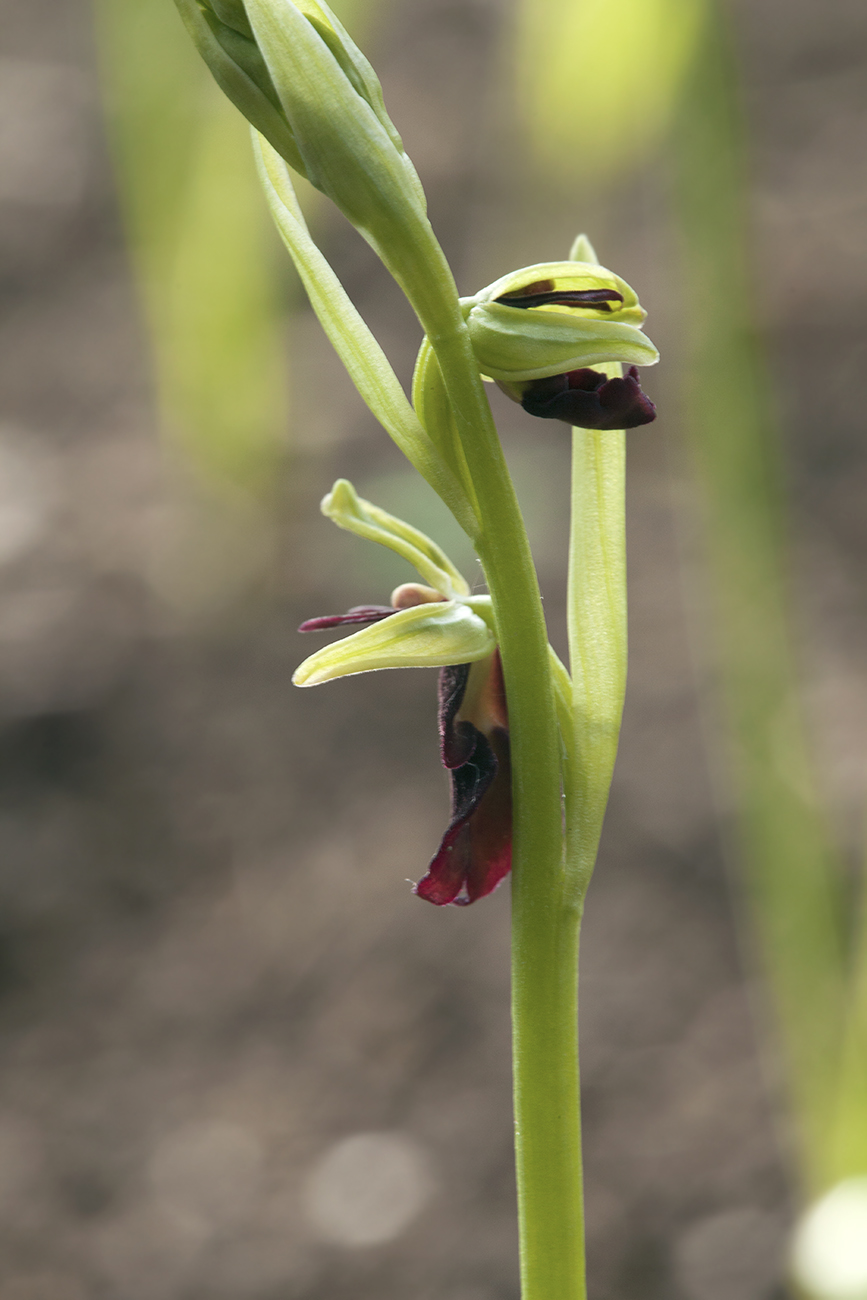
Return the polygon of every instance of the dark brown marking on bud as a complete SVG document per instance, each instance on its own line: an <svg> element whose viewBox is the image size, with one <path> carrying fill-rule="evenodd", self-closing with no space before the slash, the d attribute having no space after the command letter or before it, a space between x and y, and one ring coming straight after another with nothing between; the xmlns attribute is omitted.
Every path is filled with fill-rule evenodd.
<svg viewBox="0 0 867 1300"><path fill-rule="evenodd" d="M555 283L553 279L546 279L533 282L521 288L517 296L523 296L550 292L555 290ZM511 301L509 294L503 296L499 301L507 300Z"/></svg>
<svg viewBox="0 0 867 1300"><path fill-rule="evenodd" d="M595 290L540 290L538 284L529 286L519 294L508 294L494 300L508 306L526 309L548 305L562 305L578 307L596 307L604 311L611 312L610 302L623 303L623 295L614 290L601 289ZM543 284L551 282L539 282Z"/></svg>

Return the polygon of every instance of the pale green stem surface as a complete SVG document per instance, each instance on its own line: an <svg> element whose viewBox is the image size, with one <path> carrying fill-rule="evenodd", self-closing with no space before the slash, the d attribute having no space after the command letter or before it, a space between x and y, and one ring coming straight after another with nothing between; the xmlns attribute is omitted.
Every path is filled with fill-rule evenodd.
<svg viewBox="0 0 867 1300"><path fill-rule="evenodd" d="M595 862L617 751L627 673L627 626L625 500L626 439L624 433L573 430L572 509L568 605L568 626L573 693L574 751L567 758L566 800L567 852L567 898L583 900Z"/></svg>
<svg viewBox="0 0 867 1300"><path fill-rule="evenodd" d="M777 1020L802 1176L808 1192L820 1189L830 1178L831 1119L835 1109L843 991L840 873L816 796L799 705L786 573L781 460L762 359L751 321L752 284L746 254L742 137L728 33L718 12L698 58L677 134L678 199L685 258L690 354L687 363L687 425L705 506L707 548L717 607L717 653L736 784L741 858L751 916Z"/></svg>
<svg viewBox="0 0 867 1300"><path fill-rule="evenodd" d="M492 596L509 703L514 812L512 892L513 1052L516 1156L521 1260L522 1300L583 1300L585 1293L577 1042L577 914L564 900L560 751L548 643L538 584L526 533L447 264L432 236L430 244L397 270L437 356L478 503L480 530L476 544Z"/></svg>

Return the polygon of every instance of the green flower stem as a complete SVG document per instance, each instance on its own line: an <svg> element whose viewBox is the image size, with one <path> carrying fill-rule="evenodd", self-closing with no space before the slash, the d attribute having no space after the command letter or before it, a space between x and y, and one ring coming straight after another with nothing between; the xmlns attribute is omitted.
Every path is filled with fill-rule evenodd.
<svg viewBox="0 0 867 1300"><path fill-rule="evenodd" d="M527 1213L535 1271L546 1278L539 1297L586 1296L578 1048L578 965L580 928L586 892L595 861L617 748L626 677L626 612L624 500L625 434L573 430L572 510L568 591L568 617L572 686L560 663L554 664L565 750L564 785L566 805L566 871L552 908L550 969L516 983L515 1006L542 1004L545 1015L528 1016L531 1032L523 1046L527 1060L526 1081L529 1107L555 1104L542 1142L538 1142L526 1181L535 1193ZM568 1199L559 1197L560 1189L544 1176L550 1164L560 1169L561 1186L568 1189Z"/></svg>
<svg viewBox="0 0 867 1300"><path fill-rule="evenodd" d="M577 925L564 900L560 751L547 634L536 575L522 518L461 313L450 271L434 240L400 277L437 355L478 502L480 529L475 541L493 601L509 705L513 771L514 819L512 894L513 1052L517 1178L523 1300L582 1300L585 1295L576 1010ZM416 285L410 272L424 266L424 283Z"/></svg>

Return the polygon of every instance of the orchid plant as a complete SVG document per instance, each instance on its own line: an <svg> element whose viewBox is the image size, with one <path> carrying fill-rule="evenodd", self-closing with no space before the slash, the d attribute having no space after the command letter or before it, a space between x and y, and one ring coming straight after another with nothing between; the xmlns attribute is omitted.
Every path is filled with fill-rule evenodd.
<svg viewBox="0 0 867 1300"><path fill-rule="evenodd" d="M254 154L272 215L322 325L366 404L408 459L445 502L474 545L489 591L477 596L439 547L415 528L358 497L349 482L338 480L321 507L337 525L394 550L414 566L422 582L400 585L386 605L364 605L303 623L306 633L352 626L351 634L311 655L295 672L296 685L313 686L347 674L402 667L438 667L441 755L452 782L452 819L415 893L433 904L472 903L512 876L514 1095L523 1300L579 1300L586 1295L577 1041L578 938L586 891L593 870L616 752L627 670L624 507L625 429L650 422L656 411L641 389L637 367L657 361L657 351L641 329L645 314L630 286L599 263L587 238L579 236L567 260L515 270L473 296L462 298L428 220L421 183L386 112L377 75L326 4L310 0L177 0L183 20L216 80L252 125ZM573 428L572 515L568 581L569 669L548 644L537 577L520 510L485 393L484 381L495 382L532 417L560 420ZM370 244L410 301L423 330L410 402L377 342L309 233L293 186L290 167L330 198Z"/></svg>

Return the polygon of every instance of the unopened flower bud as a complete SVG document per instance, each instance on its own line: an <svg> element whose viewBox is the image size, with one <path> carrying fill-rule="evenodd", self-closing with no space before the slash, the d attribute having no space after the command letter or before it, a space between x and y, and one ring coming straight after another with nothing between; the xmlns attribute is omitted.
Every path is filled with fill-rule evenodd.
<svg viewBox="0 0 867 1300"><path fill-rule="evenodd" d="M221 89L251 124L296 171L305 176L305 167L278 94L254 35L242 0L175 0L181 17L198 50Z"/></svg>
<svg viewBox="0 0 867 1300"><path fill-rule="evenodd" d="M509 274L462 303L476 358L484 375L509 388L517 400L522 400L525 382L563 374L614 361L630 366L654 364L658 359L657 349L639 328L646 315L630 285L606 269L593 263L565 262L534 265Z"/></svg>
<svg viewBox="0 0 867 1300"><path fill-rule="evenodd" d="M313 0L176 0L185 22L217 81L236 105L290 165L328 196L379 252L387 251L425 212L424 195L416 173L385 110L380 84L375 72L326 4Z"/></svg>

